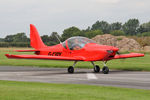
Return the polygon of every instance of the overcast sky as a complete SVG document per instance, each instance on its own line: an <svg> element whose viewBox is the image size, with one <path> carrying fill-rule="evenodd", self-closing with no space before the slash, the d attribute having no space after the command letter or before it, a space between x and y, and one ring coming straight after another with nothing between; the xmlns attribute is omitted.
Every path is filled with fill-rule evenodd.
<svg viewBox="0 0 150 100"><path fill-rule="evenodd" d="M150 21L150 0L0 0L0 37L4 37L9 34L15 34L19 32L25 32L29 37L29 24L34 24L37 28L39 31L40 35L47 34L49 35L51 32L55 31L59 33L61 35L64 29L72 26L76 26L81 29L84 29L90 26L98 20L104 20L110 23L114 22L119 21L123 23L129 19L132 18L138 18L141 23L147 22Z"/></svg>

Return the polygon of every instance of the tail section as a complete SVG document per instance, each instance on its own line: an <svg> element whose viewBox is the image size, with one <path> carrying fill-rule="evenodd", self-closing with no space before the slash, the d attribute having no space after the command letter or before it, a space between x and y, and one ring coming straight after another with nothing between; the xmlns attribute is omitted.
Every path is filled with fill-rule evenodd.
<svg viewBox="0 0 150 100"><path fill-rule="evenodd" d="M36 28L34 25L30 24L30 44L33 48L38 49L42 48L47 47L43 42L41 39L41 37L40 37Z"/></svg>

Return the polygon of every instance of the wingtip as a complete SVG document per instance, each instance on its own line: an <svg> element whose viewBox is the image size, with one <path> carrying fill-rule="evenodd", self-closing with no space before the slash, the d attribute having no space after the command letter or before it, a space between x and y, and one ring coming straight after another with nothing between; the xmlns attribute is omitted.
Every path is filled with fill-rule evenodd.
<svg viewBox="0 0 150 100"><path fill-rule="evenodd" d="M145 56L145 54L141 54L141 56Z"/></svg>
<svg viewBox="0 0 150 100"><path fill-rule="evenodd" d="M129 53L132 54L136 54L142 57L146 55L142 53Z"/></svg>
<svg viewBox="0 0 150 100"><path fill-rule="evenodd" d="M10 55L9 54L5 54L5 56L9 58Z"/></svg>

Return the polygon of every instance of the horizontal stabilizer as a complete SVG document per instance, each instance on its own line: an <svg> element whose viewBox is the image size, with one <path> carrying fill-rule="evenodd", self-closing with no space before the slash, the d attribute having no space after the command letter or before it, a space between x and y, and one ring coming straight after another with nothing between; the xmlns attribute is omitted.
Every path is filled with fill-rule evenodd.
<svg viewBox="0 0 150 100"><path fill-rule="evenodd" d="M16 50L14 51L21 52L34 52L39 50Z"/></svg>

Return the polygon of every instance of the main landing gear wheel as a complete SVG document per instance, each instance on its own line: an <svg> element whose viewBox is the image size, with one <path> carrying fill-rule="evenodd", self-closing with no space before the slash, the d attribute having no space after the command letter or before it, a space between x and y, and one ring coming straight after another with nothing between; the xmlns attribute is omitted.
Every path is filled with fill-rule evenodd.
<svg viewBox="0 0 150 100"><path fill-rule="evenodd" d="M109 72L109 68L106 66L105 65L102 69L102 71L104 74L108 74Z"/></svg>
<svg viewBox="0 0 150 100"><path fill-rule="evenodd" d="M100 67L97 65L95 65L94 68L94 72L96 73L100 72Z"/></svg>
<svg viewBox="0 0 150 100"><path fill-rule="evenodd" d="M74 73L74 67L70 66L69 68L68 66L68 73Z"/></svg>

